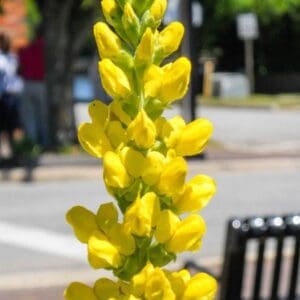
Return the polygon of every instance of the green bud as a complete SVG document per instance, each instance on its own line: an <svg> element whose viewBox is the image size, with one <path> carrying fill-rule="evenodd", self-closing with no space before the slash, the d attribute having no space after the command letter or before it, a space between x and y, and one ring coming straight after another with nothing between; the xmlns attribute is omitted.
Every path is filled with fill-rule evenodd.
<svg viewBox="0 0 300 300"><path fill-rule="evenodd" d="M163 244L158 244L158 245L151 247L148 251L148 256L150 261L154 266L161 267L166 265L171 262L171 261L176 259L176 255L172 253L167 252Z"/></svg>

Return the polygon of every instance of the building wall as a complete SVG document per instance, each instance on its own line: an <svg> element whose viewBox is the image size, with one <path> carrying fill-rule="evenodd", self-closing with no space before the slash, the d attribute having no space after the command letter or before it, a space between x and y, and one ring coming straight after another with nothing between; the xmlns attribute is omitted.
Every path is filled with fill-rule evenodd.
<svg viewBox="0 0 300 300"><path fill-rule="evenodd" d="M27 32L26 17L26 13L25 0L0 0L2 2L3 12L0 16L0 32L5 32L10 36L12 41L12 45L15 50L21 47L23 47L28 43Z"/></svg>

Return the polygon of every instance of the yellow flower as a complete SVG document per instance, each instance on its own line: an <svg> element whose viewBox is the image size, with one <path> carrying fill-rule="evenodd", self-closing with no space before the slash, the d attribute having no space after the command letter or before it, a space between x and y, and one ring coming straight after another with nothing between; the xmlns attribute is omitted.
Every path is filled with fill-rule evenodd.
<svg viewBox="0 0 300 300"><path fill-rule="evenodd" d="M96 220L96 216L90 211L83 207L79 206L74 206L76 207L71 208L66 215L66 219L67 221L72 227L76 236L80 242L85 243L87 243L90 237L96 229L97 230L99 229L98 228Z"/></svg>
<svg viewBox="0 0 300 300"><path fill-rule="evenodd" d="M212 134L213 130L213 126L211 122L206 119L198 119L188 124L188 125L183 129L179 138L173 148L176 150L177 155L182 156L189 156L194 155L199 153L203 150Z"/></svg>
<svg viewBox="0 0 300 300"><path fill-rule="evenodd" d="M182 57L178 59L171 65L165 67L165 73L164 78L159 96L160 100L165 103L170 103L183 97L187 91L190 79L191 65L190 61L186 57Z"/></svg>
<svg viewBox="0 0 300 300"><path fill-rule="evenodd" d="M135 296L139 297L143 296L144 292L145 292L145 288L147 281L154 269L153 265L151 263L147 263L147 264L142 270L142 271L134 276L133 275L132 281L132 285L134 293Z"/></svg>
<svg viewBox="0 0 300 300"><path fill-rule="evenodd" d="M128 173L132 176L136 178L140 177L142 174L144 168L145 160L143 154L138 151L134 150L133 148L125 147L121 150L120 156L121 154L122 161Z"/></svg>
<svg viewBox="0 0 300 300"><path fill-rule="evenodd" d="M179 223L178 226L174 234L170 240L166 243L166 247L167 251L174 253L179 253L185 251L194 251L199 250L201 245L201 241L206 229L205 223L202 217L198 215L191 215Z"/></svg>
<svg viewBox="0 0 300 300"><path fill-rule="evenodd" d="M128 126L131 121L131 119L130 117L123 109L120 101L114 100L109 106L111 117L112 118L116 118L122 123Z"/></svg>
<svg viewBox="0 0 300 300"><path fill-rule="evenodd" d="M103 162L103 172L104 180L107 186L117 188L124 188L129 186L131 182L131 179L124 166L118 154L117 154L113 152L109 151L104 155Z"/></svg>
<svg viewBox="0 0 300 300"><path fill-rule="evenodd" d="M150 97L153 98L157 98L159 95L161 88L164 76L164 72L162 68L153 64L147 70L144 75L143 82L144 80L144 93L146 98Z"/></svg>
<svg viewBox="0 0 300 300"><path fill-rule="evenodd" d="M99 300L96 296L93 291L93 289L86 285L78 282L72 282L65 291L64 294L65 299L68 300Z"/></svg>
<svg viewBox="0 0 300 300"><path fill-rule="evenodd" d="M163 210L159 215L156 229L155 233L155 237L158 242L161 243L165 243L171 239L180 223L180 220L177 215L175 215L172 211L168 210Z"/></svg>
<svg viewBox="0 0 300 300"><path fill-rule="evenodd" d="M216 185L214 180L208 176L204 175L196 175L191 181L186 184L182 193L174 197L173 202L176 209L178 213L191 212L195 212L205 207L216 192Z"/></svg>
<svg viewBox="0 0 300 300"><path fill-rule="evenodd" d="M99 54L102 58L113 58L119 55L122 48L121 41L119 37L112 31L106 23L102 22L99 22L94 25L94 34L98 48Z"/></svg>
<svg viewBox="0 0 300 300"><path fill-rule="evenodd" d="M211 300L215 299L216 292L217 288L217 284L215 279L214 279L210 276L204 273L200 273L192 277L190 281L188 282L187 287L182 298L182 300Z"/></svg>
<svg viewBox="0 0 300 300"><path fill-rule="evenodd" d="M156 137L156 130L155 126L153 122L148 116L144 110L142 109L137 115L135 119L132 121L128 127L127 131L129 139L134 141L136 145L140 148L148 149L148 148L152 147L155 141Z"/></svg>
<svg viewBox="0 0 300 300"><path fill-rule="evenodd" d="M155 151L149 151L147 154L146 158L143 165L142 176L143 181L147 184L151 186L151 185L155 185L158 181L160 177L160 175L163 169L165 161L165 157L159 152Z"/></svg>
<svg viewBox="0 0 300 300"><path fill-rule="evenodd" d="M184 26L179 22L172 22L165 28L160 32L159 37L159 44L162 50L163 55L164 57L168 56L174 52L178 49L182 40L184 33Z"/></svg>
<svg viewBox="0 0 300 300"><path fill-rule="evenodd" d="M147 64L152 62L153 53L154 49L154 36L151 29L149 28L147 28L144 34L138 47L137 48L135 57L138 64Z"/></svg>
<svg viewBox="0 0 300 300"><path fill-rule="evenodd" d="M165 165L163 169L159 180L157 186L158 191L162 194L171 195L173 195L181 191L183 188L184 183L187 171L187 164L185 160L181 157L177 157L173 159L172 159L166 164Z"/></svg>
<svg viewBox="0 0 300 300"><path fill-rule="evenodd" d="M154 0L154 2L151 7L150 10L151 14L154 18L156 21L160 21L163 17L165 13L167 6L167 0Z"/></svg>
<svg viewBox="0 0 300 300"><path fill-rule="evenodd" d="M88 241L88 256L89 262L92 267L97 269L102 268L117 268L121 266L122 262L122 258L117 247L112 243L108 239L106 235L99 231L95 231L91 236Z"/></svg>
<svg viewBox="0 0 300 300"><path fill-rule="evenodd" d="M114 0L102 0L101 3L103 13L108 23L112 25L115 25L115 22L117 22L120 16L120 11L117 2Z"/></svg>
<svg viewBox="0 0 300 300"><path fill-rule="evenodd" d="M141 199L139 195L134 202L127 210L125 214L124 227L130 232L135 235L140 236L149 236L153 227L156 226L157 219L160 209L159 200L155 193L151 192L145 194Z"/></svg>
<svg viewBox="0 0 300 300"><path fill-rule="evenodd" d="M104 131L107 122L109 117L108 107L100 101L96 100L89 105L89 114L92 120L92 123L85 123L81 124L78 130L78 138L80 143L84 150L88 152L91 155L95 157L100 158L108 151L112 150L112 147Z"/></svg>
<svg viewBox="0 0 300 300"><path fill-rule="evenodd" d="M186 286L189 281L191 277L189 272L186 270L184 269L178 272L169 272L165 271L165 273L168 279L169 280L173 290L176 295L176 299L181 299L182 296L186 288Z"/></svg>
<svg viewBox="0 0 300 300"><path fill-rule="evenodd" d="M105 90L111 97L116 98L124 98L128 97L132 93L129 81L125 73L118 67L109 59L106 58L99 62L99 70L103 86Z"/></svg>

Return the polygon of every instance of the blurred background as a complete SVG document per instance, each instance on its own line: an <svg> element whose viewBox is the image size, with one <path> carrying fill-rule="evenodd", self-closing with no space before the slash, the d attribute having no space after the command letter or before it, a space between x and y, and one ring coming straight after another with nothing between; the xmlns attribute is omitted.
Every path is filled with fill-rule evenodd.
<svg viewBox="0 0 300 300"><path fill-rule="evenodd" d="M76 126L87 119L87 105L92 99L97 98L109 103L99 81L97 67L98 56L92 33L92 26L101 16L98 0L0 0L0 300L62 299L63 288L72 280L90 282L104 274L89 269L85 257L85 248L77 243L64 219L65 212L72 206L80 204L94 210L103 202L112 201L101 181L101 162L86 155L77 143ZM187 30L181 52L191 58L193 65L191 88L185 100L166 112L169 117L181 113L188 121L198 117L208 118L214 123L215 131L212 140L201 157L189 160L190 177L199 173L207 174L216 179L219 191L203 214L208 224L201 253L180 256L176 268L191 260L218 274L222 269L227 220L232 217L277 216L300 213L300 0L170 0L164 24L181 19ZM258 252L252 246L249 261L255 261ZM289 256L291 243L287 243L283 250L284 256ZM265 256L272 257L272 246Z"/></svg>

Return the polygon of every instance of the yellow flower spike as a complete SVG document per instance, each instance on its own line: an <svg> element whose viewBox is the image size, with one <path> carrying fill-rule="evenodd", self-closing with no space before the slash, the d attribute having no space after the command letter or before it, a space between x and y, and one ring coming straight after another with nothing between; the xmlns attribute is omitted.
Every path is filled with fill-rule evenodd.
<svg viewBox="0 0 300 300"><path fill-rule="evenodd" d="M125 73L118 67L109 59L103 59L99 64L99 70L104 90L112 97L115 98L124 98L128 97L132 93L129 81Z"/></svg>
<svg viewBox="0 0 300 300"><path fill-rule="evenodd" d="M142 109L137 115L135 119L129 125L127 130L128 136L130 140L133 140L137 147L145 149L148 149L152 147L155 141L156 137L156 130L155 126L153 122L148 116L146 112Z"/></svg>
<svg viewBox="0 0 300 300"><path fill-rule="evenodd" d="M159 97L161 101L167 104L179 99L183 98L187 91L190 80L191 67L191 63L186 57L182 57L177 60L169 67L165 73L164 80L161 89Z"/></svg>
<svg viewBox="0 0 300 300"><path fill-rule="evenodd" d="M216 185L214 180L208 176L204 175L197 175L189 182L185 185L183 193L179 194L180 195L174 197L174 205L178 213L191 212L196 212L204 208L208 204L210 200L216 192Z"/></svg>
<svg viewBox="0 0 300 300"><path fill-rule="evenodd" d="M113 58L119 55L121 50L122 50L122 46L120 38L112 31L106 23L102 22L99 22L94 25L94 34L98 48L99 54L101 58Z"/></svg>
<svg viewBox="0 0 300 300"><path fill-rule="evenodd" d="M96 217L96 220L97 224L101 230L103 230L107 235L108 230L115 224L118 222L118 213L117 209L113 203L111 201L110 203L106 203L101 205L98 210Z"/></svg>
<svg viewBox="0 0 300 300"><path fill-rule="evenodd" d="M175 294L172 290L171 285L164 273L160 268L155 268L149 277L146 283L145 290L145 299L150 300L158 300L162 299L173 300L177 299Z"/></svg>
<svg viewBox="0 0 300 300"><path fill-rule="evenodd" d="M205 232L206 228L203 218L198 215L190 215L179 224L174 234L171 239L167 242L166 247L167 251L174 253L179 253L185 251L194 251L199 250L201 244L201 240Z"/></svg>
<svg viewBox="0 0 300 300"><path fill-rule="evenodd" d="M151 151L149 152L148 152L144 163L144 167L142 171L142 178L145 183L151 186L156 184L157 183L159 179L165 163L165 157L159 152L155 151Z"/></svg>
<svg viewBox="0 0 300 300"><path fill-rule="evenodd" d="M120 224L114 224L110 229L108 233L110 240L122 255L128 256L133 254L136 248L135 244L135 240L130 233L126 232L124 227Z"/></svg>
<svg viewBox="0 0 300 300"><path fill-rule="evenodd" d="M122 143L127 143L128 141L126 130L123 128L121 122L117 121L113 121L109 122L106 129L106 133L109 139L112 146L116 149Z"/></svg>
<svg viewBox="0 0 300 300"><path fill-rule="evenodd" d="M94 288L94 292L96 295L98 300L104 300L115 299L119 299L121 295L119 290L119 286L118 283L106 278L101 278L95 282ZM84 300L86 299L81 299Z"/></svg>
<svg viewBox="0 0 300 300"><path fill-rule="evenodd" d="M65 291L64 294L64 298L67 300L99 300L96 296L93 291L93 289L86 285L78 282L72 282Z"/></svg>
<svg viewBox="0 0 300 300"><path fill-rule="evenodd" d="M182 300L211 300L215 299L215 297L217 289L217 284L215 279L208 275L204 273L200 273L196 275L188 282L187 287L182 298Z"/></svg>
<svg viewBox="0 0 300 300"><path fill-rule="evenodd" d="M166 164L163 169L158 183L157 186L158 191L162 194L171 195L173 195L181 191L183 188L184 183L187 171L187 164L185 160L181 157L176 157Z"/></svg>
<svg viewBox="0 0 300 300"><path fill-rule="evenodd" d="M149 236L153 227L157 224L156 223L160 208L159 205L159 199L154 193L150 192L150 193L145 194L141 199L139 195L134 202L127 210L125 214L124 221L124 225L128 232L138 236Z"/></svg>
<svg viewBox="0 0 300 300"><path fill-rule="evenodd" d="M87 123L82 123L78 129L78 139L83 149L91 155L97 158L102 158L104 154L108 151L112 150L112 147L105 133L104 132L103 128L95 124Z"/></svg>
<svg viewBox="0 0 300 300"><path fill-rule="evenodd" d="M148 64L152 62L153 53L154 49L154 36L152 30L149 28L147 28L144 34L138 47L137 48L135 57L137 65L138 64Z"/></svg>
<svg viewBox="0 0 300 300"><path fill-rule="evenodd" d="M203 150L207 143L213 132L213 126L211 122L206 119L197 119L186 126L183 130L181 135L174 148L175 148L177 155L184 156L191 156L199 153Z"/></svg>
<svg viewBox="0 0 300 300"><path fill-rule="evenodd" d="M175 215L172 211L168 210L163 210L159 215L156 229L155 233L155 237L158 242L161 243L165 243L171 239L174 234L180 223L180 220L177 215Z"/></svg>
<svg viewBox="0 0 300 300"><path fill-rule="evenodd" d="M178 50L184 34L184 26L179 22L172 22L160 32L159 36L159 40L158 42L162 50L163 56L164 57L168 56L177 50Z"/></svg>
<svg viewBox="0 0 300 300"><path fill-rule="evenodd" d="M92 267L96 269L103 268L117 268L121 266L122 260L121 256L118 250L107 238L104 234L99 231L95 231L88 241L88 256L89 262Z"/></svg>
<svg viewBox="0 0 300 300"><path fill-rule="evenodd" d="M134 148L125 147L121 150L120 154L125 167L128 173L132 176L136 178L140 177L142 174L146 160L142 153L133 149Z"/></svg>
<svg viewBox="0 0 300 300"><path fill-rule="evenodd" d="M103 172L104 180L107 186L117 188L124 188L129 186L131 182L131 179L124 166L118 154L117 154L113 152L109 151L104 155L103 162Z"/></svg>
<svg viewBox="0 0 300 300"><path fill-rule="evenodd" d="M98 228L96 220L96 216L90 211L83 207L79 206L76 206L72 208L67 212L66 217L67 222L71 225L78 240L83 243L87 243L90 237L95 230L98 230Z"/></svg>
<svg viewBox="0 0 300 300"><path fill-rule="evenodd" d="M110 108L111 117L112 115L114 116L122 123L126 125L129 125L130 121L131 123L131 119L130 117L123 109L121 104L120 101L115 100L110 104L109 108Z"/></svg>
<svg viewBox="0 0 300 300"><path fill-rule="evenodd" d="M167 6L167 0L155 0L150 9L150 12L152 16L153 16L156 21L160 21L163 17L165 13Z"/></svg>

